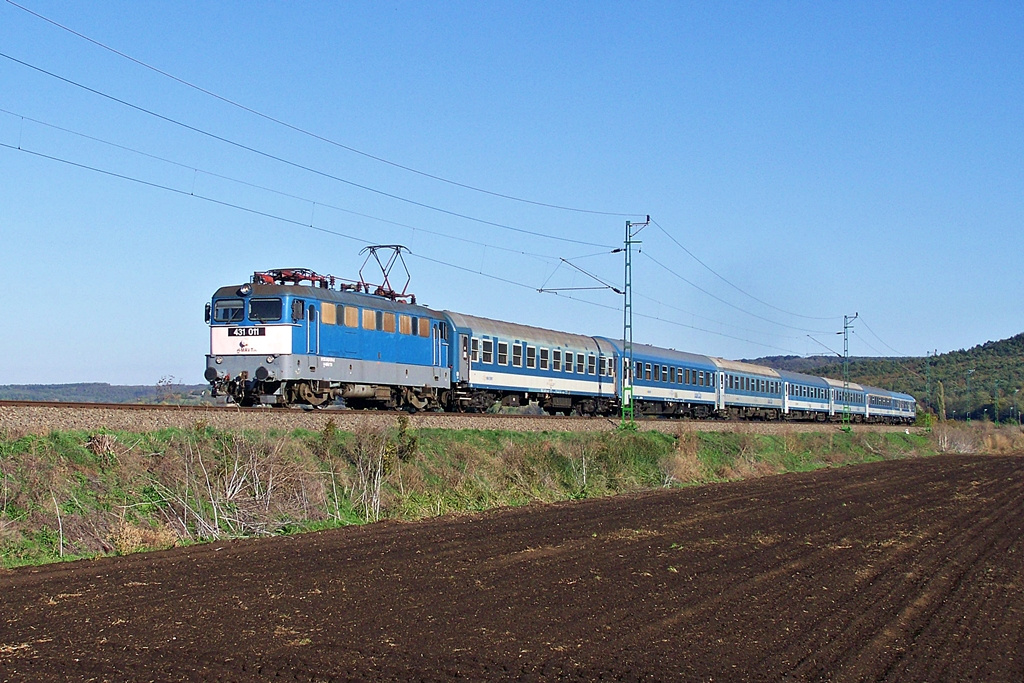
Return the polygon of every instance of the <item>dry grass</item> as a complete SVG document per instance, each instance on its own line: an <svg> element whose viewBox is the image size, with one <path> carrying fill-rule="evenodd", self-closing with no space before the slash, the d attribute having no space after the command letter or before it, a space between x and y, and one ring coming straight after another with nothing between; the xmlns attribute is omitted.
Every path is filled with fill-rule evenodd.
<svg viewBox="0 0 1024 683"><path fill-rule="evenodd" d="M678 436L676 449L663 462L666 484L675 482L682 483L696 483L707 479L707 473L698 456L699 446L699 438L697 434L692 432L682 432Z"/></svg>

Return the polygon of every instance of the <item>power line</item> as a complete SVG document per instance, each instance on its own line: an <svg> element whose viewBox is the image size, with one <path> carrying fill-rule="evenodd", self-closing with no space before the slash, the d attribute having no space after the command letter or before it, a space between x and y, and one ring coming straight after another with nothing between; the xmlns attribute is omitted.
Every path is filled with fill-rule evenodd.
<svg viewBox="0 0 1024 683"><path fill-rule="evenodd" d="M420 232L473 245L487 247L540 259L546 262L554 262L554 257L511 248L447 234L351 210L325 202L285 192L272 188L200 168L77 131L16 113L0 107L0 112L52 129L80 137L85 139L191 171L292 199L310 203L314 205L377 221L397 227Z"/></svg>
<svg viewBox="0 0 1024 683"><path fill-rule="evenodd" d="M305 129L259 111L211 91L142 61L10 0L6 0L9 4L50 24L147 69L234 107L299 133L378 162L443 183L495 197L536 206L560 210L587 214L620 217L634 217L640 215L636 213L623 213L592 210L537 201L489 190L476 186L460 182L413 168L358 149Z"/></svg>
<svg viewBox="0 0 1024 683"><path fill-rule="evenodd" d="M532 236L598 248L613 248L607 245L555 236L550 234L529 230L474 217L421 202L365 185L294 162L177 120L118 98L21 60L0 51L0 56L16 63L86 91L172 124L257 155L354 187L405 203L477 223Z"/></svg>
<svg viewBox="0 0 1024 683"><path fill-rule="evenodd" d="M180 195L195 198L221 206L329 234L366 245L371 244L368 240L338 231L291 219L230 202L122 174L24 148L0 142L0 147L97 173ZM739 341L796 355L800 354L787 349L756 341L723 333L652 315L636 314L642 318ZM522 288L537 291L534 286L514 280L420 254L410 254L410 257L417 258L440 265ZM560 296L581 303L619 312L619 308L566 295Z"/></svg>
<svg viewBox="0 0 1024 683"><path fill-rule="evenodd" d="M797 327L775 321L746 310L720 297L692 282L648 254L644 253L646 257L665 270L677 278L701 292L722 303L734 309L752 317L759 319L774 325L807 333L824 334L828 332Z"/></svg>
<svg viewBox="0 0 1024 683"><path fill-rule="evenodd" d="M895 349L888 344L875 333L870 326L866 325L862 317L861 322L864 326L880 343L899 356L907 357L910 354L903 353Z"/></svg>
<svg viewBox="0 0 1024 683"><path fill-rule="evenodd" d="M771 304L744 290L720 274L709 266L681 243L656 221L652 221L666 236L688 255L710 272L735 290L761 304L783 313L804 319L825 321L830 320L836 320L838 316L826 317L814 317L791 312Z"/></svg>
<svg viewBox="0 0 1024 683"><path fill-rule="evenodd" d="M743 332L754 334L761 334L765 331L741 327L713 318L694 313L690 311L674 306L663 301L647 295L637 294L638 297L655 303L672 310L695 318ZM796 336L781 334L775 336L791 340L803 339L803 336Z"/></svg>

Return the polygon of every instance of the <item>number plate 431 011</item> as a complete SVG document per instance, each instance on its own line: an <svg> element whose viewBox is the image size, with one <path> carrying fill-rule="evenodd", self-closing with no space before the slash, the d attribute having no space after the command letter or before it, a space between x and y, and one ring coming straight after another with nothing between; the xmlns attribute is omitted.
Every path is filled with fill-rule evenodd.
<svg viewBox="0 0 1024 683"><path fill-rule="evenodd" d="M266 327L233 327L228 329L228 337L257 337L266 336Z"/></svg>

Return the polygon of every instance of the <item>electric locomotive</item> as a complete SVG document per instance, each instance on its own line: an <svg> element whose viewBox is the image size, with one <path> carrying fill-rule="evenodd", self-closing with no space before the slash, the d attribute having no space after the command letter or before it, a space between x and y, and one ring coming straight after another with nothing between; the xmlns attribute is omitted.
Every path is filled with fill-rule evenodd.
<svg viewBox="0 0 1024 683"><path fill-rule="evenodd" d="M229 395L237 404L282 406L298 404L322 406L342 397L352 407L431 409L447 404L451 381L449 362L450 323L444 314L399 298L394 292L357 283L351 284L304 269L284 269L255 273L250 283L219 288L207 306L207 321L210 326L210 348L205 376L215 392Z"/></svg>

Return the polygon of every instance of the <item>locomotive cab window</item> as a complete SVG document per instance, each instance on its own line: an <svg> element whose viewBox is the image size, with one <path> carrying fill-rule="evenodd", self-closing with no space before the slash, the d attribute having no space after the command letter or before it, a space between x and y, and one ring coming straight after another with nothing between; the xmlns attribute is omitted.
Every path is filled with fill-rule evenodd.
<svg viewBox="0 0 1024 683"><path fill-rule="evenodd" d="M249 300L249 320L260 322L280 321L283 314L283 307L281 298L264 298L258 299L254 298Z"/></svg>
<svg viewBox="0 0 1024 683"><path fill-rule="evenodd" d="M214 307L213 320L220 323L241 322L243 319L243 304L242 300L230 299L215 302Z"/></svg>

